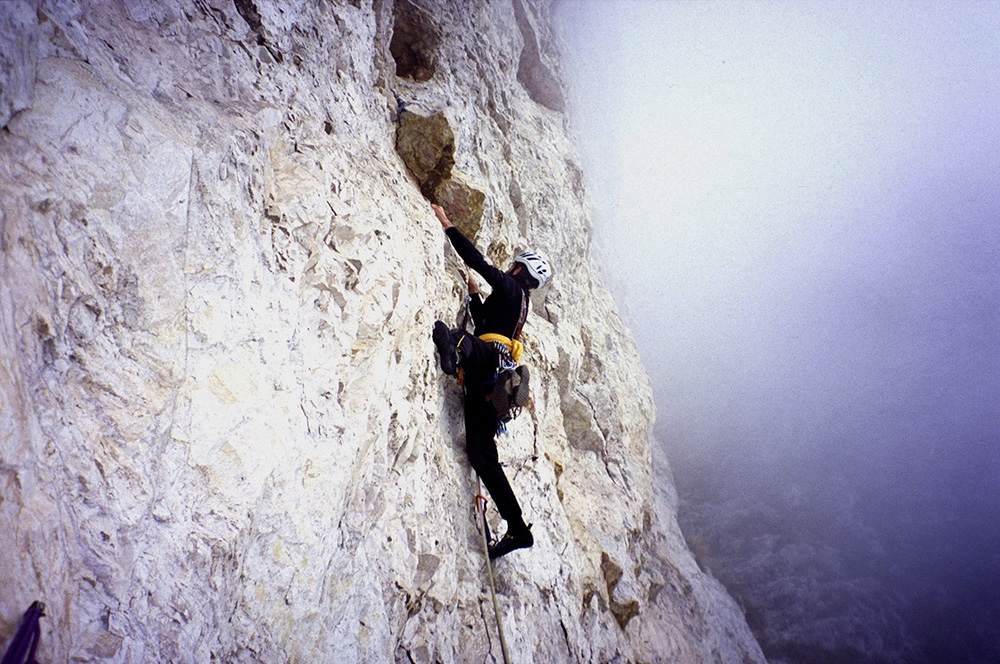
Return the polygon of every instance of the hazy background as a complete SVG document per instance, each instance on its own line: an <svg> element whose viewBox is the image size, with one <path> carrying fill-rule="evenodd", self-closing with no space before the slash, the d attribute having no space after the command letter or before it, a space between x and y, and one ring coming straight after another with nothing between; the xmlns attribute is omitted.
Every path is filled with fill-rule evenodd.
<svg viewBox="0 0 1000 664"><path fill-rule="evenodd" d="M1000 662L1000 90L1000 2L870 3L730 3L561 0L556 7L571 105L595 212L595 254L636 336L656 393L658 438L671 463L682 500L682 526L699 559L738 596L769 659L794 662Z"/></svg>

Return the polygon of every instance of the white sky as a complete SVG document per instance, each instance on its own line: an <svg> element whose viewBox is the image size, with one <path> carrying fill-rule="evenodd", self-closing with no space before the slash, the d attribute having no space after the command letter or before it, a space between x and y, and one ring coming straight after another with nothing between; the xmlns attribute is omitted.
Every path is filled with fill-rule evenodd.
<svg viewBox="0 0 1000 664"><path fill-rule="evenodd" d="M997 352L996 309L982 301L999 293L998 190L1000 183L1000 3L772 3L646 2L562 0L555 9L567 47L564 65L595 211L595 253L609 277L638 340L656 390L660 428L684 454L765 443L784 455L815 454L817 422L871 430L871 418L902 400L911 406L942 386L923 383L926 373L941 370L942 354L959 353L945 382L984 381L983 358Z"/></svg>

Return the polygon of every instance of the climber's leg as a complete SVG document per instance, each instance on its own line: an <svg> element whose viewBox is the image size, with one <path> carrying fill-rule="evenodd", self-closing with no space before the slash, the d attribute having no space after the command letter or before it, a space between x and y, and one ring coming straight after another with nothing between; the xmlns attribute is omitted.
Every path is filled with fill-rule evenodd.
<svg viewBox="0 0 1000 664"><path fill-rule="evenodd" d="M493 343L483 341L471 333L458 329L451 330L442 321L435 321L432 337L440 357L441 367L445 374L455 375L457 366L465 369L467 385L481 385L492 389L492 383L497 365L497 350Z"/></svg>
<svg viewBox="0 0 1000 664"><path fill-rule="evenodd" d="M450 375L456 375L457 357L457 349L450 330L442 321L436 321L434 325L432 337L439 354L441 368L444 373Z"/></svg>
<svg viewBox="0 0 1000 664"><path fill-rule="evenodd" d="M520 531L528 529L522 518L521 509L511 487L499 462L495 437L497 422L496 411L487 400L469 394L466 398L465 410L467 441L467 452L470 464L476 470L497 506L501 516L507 521L508 530Z"/></svg>

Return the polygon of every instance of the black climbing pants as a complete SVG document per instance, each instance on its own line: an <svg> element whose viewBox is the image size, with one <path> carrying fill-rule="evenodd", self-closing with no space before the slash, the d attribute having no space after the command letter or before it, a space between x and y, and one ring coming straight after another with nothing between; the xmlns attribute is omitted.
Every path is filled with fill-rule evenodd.
<svg viewBox="0 0 1000 664"><path fill-rule="evenodd" d="M496 505L500 514L508 523L508 527L518 529L523 526L520 506L499 462L496 442L497 414L491 403L482 398L472 394L467 394L465 402L466 446L469 462L479 475Z"/></svg>
<svg viewBox="0 0 1000 664"><path fill-rule="evenodd" d="M498 360L496 347L492 343L484 342L473 335L455 331L456 338L462 339L458 343L459 366L464 367L466 391L465 404L466 446L469 462L482 480L497 507L500 514L508 523L508 529L520 530L526 527L523 522L521 509L499 461L496 442L497 422L497 413L491 402L486 399L486 395L491 393Z"/></svg>

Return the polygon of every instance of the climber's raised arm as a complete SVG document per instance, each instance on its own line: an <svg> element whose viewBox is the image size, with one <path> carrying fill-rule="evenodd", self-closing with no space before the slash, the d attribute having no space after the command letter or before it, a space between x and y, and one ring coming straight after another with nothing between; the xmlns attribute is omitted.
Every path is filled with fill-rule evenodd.
<svg viewBox="0 0 1000 664"><path fill-rule="evenodd" d="M456 251L465 263L484 278L494 290L503 283L504 273L489 263L471 241L465 237L457 227L450 223L444 210L439 205L433 204L431 206Z"/></svg>

